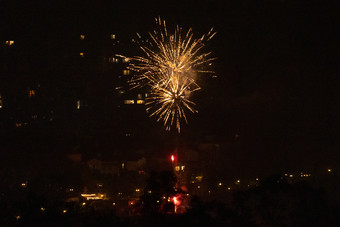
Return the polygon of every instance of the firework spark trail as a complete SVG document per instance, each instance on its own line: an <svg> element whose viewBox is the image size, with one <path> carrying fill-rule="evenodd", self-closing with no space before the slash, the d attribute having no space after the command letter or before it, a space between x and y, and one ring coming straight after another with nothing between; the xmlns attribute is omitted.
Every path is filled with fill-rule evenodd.
<svg viewBox="0 0 340 227"><path fill-rule="evenodd" d="M151 88L151 93L147 100L146 105L150 105L146 110L151 112L150 117L158 115L158 121L162 121L168 131L174 124L179 133L181 128L180 119L184 119L185 122L188 123L185 111L187 109L193 113L197 112L194 107L196 104L188 99L191 93L200 89L200 87L195 81L195 75L198 73L212 73L214 71L204 70L214 58L209 58L212 52L202 53L202 49L209 40L216 34L212 29L205 35L198 39L194 39L191 27L183 37L181 29L177 26L173 33L169 33L165 21L156 17L156 22L161 28L149 33L151 40L146 42L142 40L139 44L141 49L145 56L138 56L128 59L133 61L127 67L137 73L130 82L137 84L132 88L146 86ZM138 36L141 40L141 36L137 33Z"/></svg>

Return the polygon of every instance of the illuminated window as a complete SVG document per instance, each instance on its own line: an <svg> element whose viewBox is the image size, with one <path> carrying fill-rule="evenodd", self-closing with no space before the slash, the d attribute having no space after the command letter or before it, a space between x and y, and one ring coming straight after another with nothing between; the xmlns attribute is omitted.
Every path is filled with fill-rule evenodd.
<svg viewBox="0 0 340 227"><path fill-rule="evenodd" d="M35 90L29 90L29 97L31 97L35 96Z"/></svg>
<svg viewBox="0 0 340 227"><path fill-rule="evenodd" d="M123 70L123 74L125 75L129 75L130 74L130 70Z"/></svg>
<svg viewBox="0 0 340 227"><path fill-rule="evenodd" d="M184 171L185 166L181 166L181 170Z"/></svg>
<svg viewBox="0 0 340 227"><path fill-rule="evenodd" d="M111 34L110 37L111 39L115 39L116 38L115 34Z"/></svg>
<svg viewBox="0 0 340 227"><path fill-rule="evenodd" d="M13 45L14 43L14 41L10 40L9 41L5 41L5 44L9 46Z"/></svg>
<svg viewBox="0 0 340 227"><path fill-rule="evenodd" d="M113 57L110 57L109 60L110 63L115 63L116 61L117 60Z"/></svg>
<svg viewBox="0 0 340 227"><path fill-rule="evenodd" d="M76 108L79 109L80 109L81 105L81 104L80 100L77 100L76 104Z"/></svg>
<svg viewBox="0 0 340 227"><path fill-rule="evenodd" d="M123 164L121 165L123 170L125 167L125 163L121 163Z"/></svg>
<svg viewBox="0 0 340 227"><path fill-rule="evenodd" d="M134 100L124 100L124 104L134 104Z"/></svg>
<svg viewBox="0 0 340 227"><path fill-rule="evenodd" d="M135 103L140 104L144 104L144 100L137 100L137 102Z"/></svg>
<svg viewBox="0 0 340 227"><path fill-rule="evenodd" d="M82 52L80 52L80 56L83 57L84 57L84 53Z"/></svg>
<svg viewBox="0 0 340 227"><path fill-rule="evenodd" d="M80 37L81 40L84 40L85 39L85 35L81 34Z"/></svg>
<svg viewBox="0 0 340 227"><path fill-rule="evenodd" d="M204 176L196 176L196 180L200 182L202 181L203 177Z"/></svg>
<svg viewBox="0 0 340 227"><path fill-rule="evenodd" d="M180 166L175 166L175 171L180 171Z"/></svg>

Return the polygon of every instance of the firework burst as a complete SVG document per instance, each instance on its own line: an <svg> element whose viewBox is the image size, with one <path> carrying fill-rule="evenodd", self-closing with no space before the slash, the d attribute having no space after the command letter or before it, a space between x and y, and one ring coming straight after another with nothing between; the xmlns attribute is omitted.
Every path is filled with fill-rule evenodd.
<svg viewBox="0 0 340 227"><path fill-rule="evenodd" d="M205 35L197 39L193 38L193 33L191 27L187 32L183 32L182 29L177 26L172 33L168 31L165 21L156 17L156 22L160 28L149 33L149 41L142 40L138 33L139 39L138 43L143 55L129 58L130 62L128 68L136 72L136 74L131 81L134 87L139 87L148 86L151 91L146 103L147 109L151 116L158 116L158 121L162 121L167 130L170 130L172 126L175 126L179 133L181 128L181 119L188 123L185 111L186 109L193 113L197 112L194 107L195 103L189 100L191 93L200 89L200 86L194 81L198 73L213 73L206 69L209 64L215 58L210 58L211 52L205 52L202 50L206 42L210 40L216 33L212 29Z"/></svg>

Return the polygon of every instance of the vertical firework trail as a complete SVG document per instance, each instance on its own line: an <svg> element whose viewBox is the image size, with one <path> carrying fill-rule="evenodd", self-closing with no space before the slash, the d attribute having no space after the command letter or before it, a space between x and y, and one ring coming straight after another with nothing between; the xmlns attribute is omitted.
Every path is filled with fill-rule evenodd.
<svg viewBox="0 0 340 227"><path fill-rule="evenodd" d="M149 33L149 40L142 40L141 36L137 33L140 41L137 42L144 56L136 56L129 59L130 63L128 69L135 71L135 75L130 82L133 88L146 86L150 88L150 96L146 99L147 111L151 113L150 116L157 116L159 121L163 121L164 126L169 131L173 125L180 133L181 127L181 119L188 123L185 110L195 113L198 111L194 108L195 103L189 100L191 93L200 89L200 86L194 81L198 73L214 73L207 69L214 58L210 58L211 52L204 52L205 43L211 39L216 34L212 29L206 34L197 39L193 38L193 33L191 27L187 32L183 32L181 28L177 25L173 33L168 31L165 21L159 18L155 18L159 28Z"/></svg>

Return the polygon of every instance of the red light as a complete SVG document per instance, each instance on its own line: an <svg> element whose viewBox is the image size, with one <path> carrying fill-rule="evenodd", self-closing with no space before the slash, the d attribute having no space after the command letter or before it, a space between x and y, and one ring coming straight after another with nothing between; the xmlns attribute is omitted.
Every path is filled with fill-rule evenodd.
<svg viewBox="0 0 340 227"><path fill-rule="evenodd" d="M171 155L171 160L173 163L175 159L174 155Z"/></svg>

